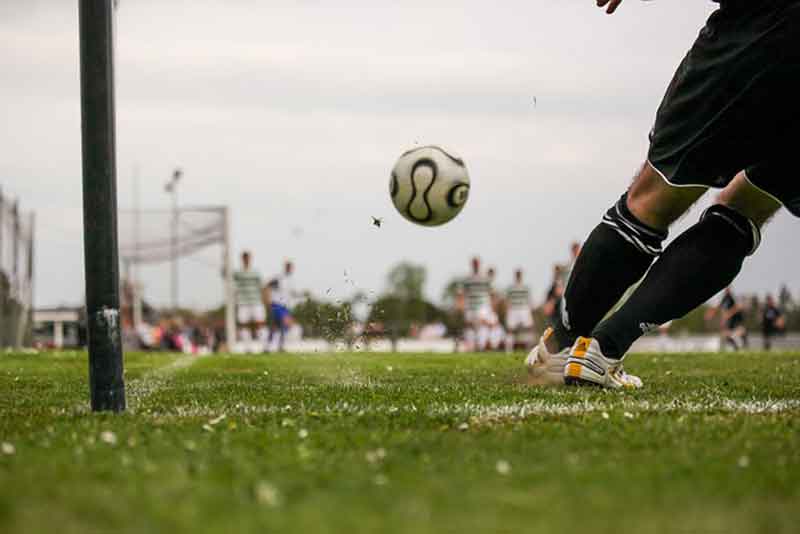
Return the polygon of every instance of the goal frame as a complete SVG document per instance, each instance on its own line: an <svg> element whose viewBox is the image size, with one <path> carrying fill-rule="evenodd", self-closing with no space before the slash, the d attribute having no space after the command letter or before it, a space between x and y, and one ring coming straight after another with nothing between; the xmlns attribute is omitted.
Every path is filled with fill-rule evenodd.
<svg viewBox="0 0 800 534"><path fill-rule="evenodd" d="M223 275L223 291L225 314L225 330L226 342L230 345L236 334L235 303L233 284L233 275L231 237L230 207L222 205L190 205L177 208L174 215L179 220L182 213L217 213L222 221L222 238L216 237L200 243L203 248L219 244L222 249L222 260L221 271ZM182 255L177 255L178 251L173 249L174 241L169 244L169 256L162 259L148 259L146 243L139 243L138 219L143 215L172 213L162 209L138 209L122 210L123 214L132 213L134 220L134 241L127 247L122 245L120 257L125 265L138 267L134 272L139 273L138 266L142 265L162 263L168 261L174 262ZM135 327L141 323L141 307L140 280L137 273L132 279L133 297L133 322ZM193 248L188 254L196 252L201 248ZM174 278L171 283L177 283Z"/></svg>

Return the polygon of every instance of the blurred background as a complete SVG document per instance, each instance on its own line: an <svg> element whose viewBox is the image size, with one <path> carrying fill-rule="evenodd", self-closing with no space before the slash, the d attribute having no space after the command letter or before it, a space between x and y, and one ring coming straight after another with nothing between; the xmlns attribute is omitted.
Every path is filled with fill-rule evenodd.
<svg viewBox="0 0 800 534"><path fill-rule="evenodd" d="M119 0L116 13L117 153L125 328L129 347L197 351L236 348L225 328L225 307L236 309L242 251L249 251L261 285L269 287L262 325L250 329L255 351L268 350L273 296L290 309L293 324L280 322L280 349L325 350L337 344L421 350L461 350L476 342L466 339L458 301L472 256L481 257L483 271L494 268L492 305L498 327L503 327L514 269L523 269L535 326L511 344L526 346L545 325L571 262L572 243L583 238L622 191L643 160L654 113L672 73L715 4L708 2L629 2L613 17L607 17L591 2L508 1L501 6L474 1L411 2L192 1ZM83 272L77 5L57 0L0 3L0 51L2 124L0 128L0 250L1 344L80 345ZM407 148L430 143L447 145L464 158L472 176L471 197L461 216L434 230L409 224L394 211L388 195L388 175L396 157ZM783 213L769 227L758 255L749 259L733 290L751 332L761 335L769 292L782 312L781 331L799 327L793 298L798 286L796 222ZM725 315L701 310L671 327L672 337L701 335L691 347L716 349L725 345ZM672 232L672 237L694 221L707 199ZM506 331L495 333L495 350L508 348ZM402 345L409 339L428 340L425 344ZM293 262L291 277L286 278L286 260Z"/></svg>

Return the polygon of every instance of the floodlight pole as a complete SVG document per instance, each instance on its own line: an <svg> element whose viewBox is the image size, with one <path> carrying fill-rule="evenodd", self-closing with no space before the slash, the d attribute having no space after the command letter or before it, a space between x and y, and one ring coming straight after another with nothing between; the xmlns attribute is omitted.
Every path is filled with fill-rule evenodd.
<svg viewBox="0 0 800 534"><path fill-rule="evenodd" d="M132 293L132 323L137 332L142 322L142 305L139 280L139 268L138 264L139 258L140 209L139 196L139 170L138 165L134 167L133 180L133 197L134 205L133 216L134 220L133 229L134 259L131 285Z"/></svg>
<svg viewBox="0 0 800 534"><path fill-rule="evenodd" d="M230 207L223 207L224 232L223 257L223 263L225 307L225 341L229 352L233 350L233 347L236 341L236 331L234 297L234 292L233 271L231 257L231 246Z"/></svg>
<svg viewBox="0 0 800 534"><path fill-rule="evenodd" d="M0 186L0 270L3 266L3 231L4 227L3 220L3 215L5 210L2 189Z"/></svg>
<svg viewBox="0 0 800 534"><path fill-rule="evenodd" d="M174 170L171 179L165 186L165 191L171 194L172 204L171 252L171 303L174 314L178 309L178 249L179 243L178 239L179 229L179 215L177 188L179 182L183 174L180 168Z"/></svg>
<svg viewBox="0 0 800 534"><path fill-rule="evenodd" d="M90 391L92 411L122 411L126 408L119 314L119 275L116 188L114 87L113 66L113 0L79 0L83 191L84 242Z"/></svg>

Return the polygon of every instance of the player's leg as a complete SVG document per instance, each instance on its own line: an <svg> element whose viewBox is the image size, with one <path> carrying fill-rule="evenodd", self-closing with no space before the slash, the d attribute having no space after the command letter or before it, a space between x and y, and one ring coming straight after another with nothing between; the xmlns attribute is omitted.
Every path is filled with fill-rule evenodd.
<svg viewBox="0 0 800 534"><path fill-rule="evenodd" d="M488 350L488 346L490 334L490 327L487 321L481 321L478 325L476 335L476 352L483 352Z"/></svg>
<svg viewBox="0 0 800 534"><path fill-rule="evenodd" d="M252 339L250 325L249 320L243 320L239 325L236 347L234 350L236 352L247 353L249 345Z"/></svg>
<svg viewBox="0 0 800 534"><path fill-rule="evenodd" d="M288 308L282 305L281 306L281 315L279 323L280 329L279 335L278 350L279 352L283 352L285 349L285 342L288 330L291 324L291 317Z"/></svg>
<svg viewBox="0 0 800 534"><path fill-rule="evenodd" d="M749 332L745 324L743 324L741 328L742 328L742 344L744 349L749 349Z"/></svg>
<svg viewBox="0 0 800 534"><path fill-rule="evenodd" d="M482 306L476 313L476 352L482 352L488 350L489 346L491 326L490 318L491 310L488 306Z"/></svg>
<svg viewBox="0 0 800 534"><path fill-rule="evenodd" d="M511 354L518 347L519 332L518 330L514 330L506 329L505 350L506 354Z"/></svg>
<svg viewBox="0 0 800 534"><path fill-rule="evenodd" d="M586 371L589 381L611 386L621 358L635 339L654 326L684 315L725 287L739 271L745 257L757 249L761 227L783 202L789 210L800 214L800 199L791 143L800 121L800 108L796 96L800 86L800 39L796 28L800 20L800 4L784 2L725 4L713 14L675 75L657 115L648 157L671 184L725 187L719 203L706 210L700 221L670 244L629 299L615 314L594 329L593 339L579 338L565 369L565 377L584 378L583 370L594 366L600 372ZM647 223L647 214L631 211Z"/></svg>
<svg viewBox="0 0 800 534"><path fill-rule="evenodd" d="M497 312L491 309L489 316L489 338L488 343L490 351L497 351L499 350L505 336L505 331L499 320Z"/></svg>
<svg viewBox="0 0 800 534"><path fill-rule="evenodd" d="M253 351L257 353L264 353L268 352L268 336L267 313L266 309L263 303L256 304L253 304L251 313L254 321Z"/></svg>
<svg viewBox="0 0 800 534"><path fill-rule="evenodd" d="M521 320L521 327L519 336L517 337L517 341L525 350L529 349L535 340L534 327L534 321L532 313L528 307L520 311Z"/></svg>
<svg viewBox="0 0 800 534"><path fill-rule="evenodd" d="M704 212L699 222L684 232L670 244L628 300L610 317L593 330L591 343L587 340L585 352L600 354L606 362L621 359L635 340L648 331L668 321L682 317L729 285L739 272L746 257L754 253L760 242L760 229L780 207L780 202L753 186L741 172L723 191L719 202ZM568 377L573 361L569 360L567 372Z"/></svg>
<svg viewBox="0 0 800 534"><path fill-rule="evenodd" d="M277 329L276 316L275 304L270 302L269 306L269 310L267 314L267 340L265 346L265 352L272 352L274 349L274 344L275 334Z"/></svg>
<svg viewBox="0 0 800 534"><path fill-rule="evenodd" d="M234 351L239 350L240 344L249 341L250 333L248 327L249 315L247 312L247 307L241 304L237 304L236 309L237 337L230 345L229 350Z"/></svg>
<svg viewBox="0 0 800 534"><path fill-rule="evenodd" d="M531 315L530 310L521 308L510 308L507 315L507 352L511 352L520 346L527 349L529 344L530 335L533 327L533 321Z"/></svg>
<svg viewBox="0 0 800 534"><path fill-rule="evenodd" d="M475 311L469 309L465 311L464 318L464 325L463 334L464 348L465 352L473 352L477 350L477 339L478 323Z"/></svg>
<svg viewBox="0 0 800 534"><path fill-rule="evenodd" d="M625 290L643 275L659 252L668 227L700 195L704 187L724 187L737 171L785 152L778 145L781 139L788 139L796 127L796 71L797 39L794 29L800 10L744 4L737 8L721 7L711 18L676 73L661 104L651 136L648 160L654 164L645 166L626 197L607 213L603 223L592 233L576 263L566 290L564 314L558 328L556 350L587 329L592 329ZM650 271L647 279L692 252L691 247L712 238L717 229L724 237L725 247L734 241L725 225L750 231L749 213L741 214L724 202L707 211L700 223L676 240ZM779 172L764 173L766 187L791 207L795 184ZM733 187L726 191L751 209L761 203L751 204L745 192ZM587 341L573 348L573 355L580 356L595 349ZM688 284L696 282L691 275L702 269L693 265L682 272ZM721 269L738 270L735 260L720 252L727 262ZM640 320L635 325L639 334L650 322ZM723 247L718 240L702 254ZM669 313L660 323L676 317ZM641 285L634 294L644 295ZM741 244L735 255L743 254ZM622 308L631 310L631 301ZM660 288L645 288L654 293ZM715 264L710 270L722 270Z"/></svg>
<svg viewBox="0 0 800 534"><path fill-rule="evenodd" d="M262 304L249 304L248 309L249 319L248 326L250 342L246 351L254 353L264 352L266 333L266 316L264 308Z"/></svg>
<svg viewBox="0 0 800 534"><path fill-rule="evenodd" d="M248 304L244 306L245 310L246 318L246 327L248 331L248 339L254 340L258 340L258 324L259 318L258 311L258 307L252 304Z"/></svg>
<svg viewBox="0 0 800 534"><path fill-rule="evenodd" d="M516 310L512 308L509 308L506 314L506 322L505 326L506 332L505 347L505 351L508 355L515 349L519 326L517 322Z"/></svg>
<svg viewBox="0 0 800 534"><path fill-rule="evenodd" d="M724 329L724 339L725 343L723 349L723 353L729 345L733 352L737 352L739 349L739 345L735 334L735 330L729 326Z"/></svg>
<svg viewBox="0 0 800 534"><path fill-rule="evenodd" d="M727 325L722 325L721 332L721 336L722 342L720 348L720 352L726 352L730 346L735 352L737 348L735 340L730 329Z"/></svg>
<svg viewBox="0 0 800 534"><path fill-rule="evenodd" d="M706 191L706 187L674 187L667 183L649 163L645 163L628 191L606 213L584 244L573 268L564 295L561 320L556 322L555 336L550 337L549 352L556 352L571 345L578 336L587 336L619 300L628 288L641 279L653 261L661 252L662 241L666 239L669 226L678 218Z"/></svg>
<svg viewBox="0 0 800 534"><path fill-rule="evenodd" d="M476 341L476 334L475 327L470 323L466 323L463 332L463 348L465 352L470 352L474 351Z"/></svg>

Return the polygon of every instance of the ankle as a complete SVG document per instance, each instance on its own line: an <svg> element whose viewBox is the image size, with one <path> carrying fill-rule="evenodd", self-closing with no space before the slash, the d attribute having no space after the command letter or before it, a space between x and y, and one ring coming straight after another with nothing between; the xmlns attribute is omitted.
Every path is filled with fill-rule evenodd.
<svg viewBox="0 0 800 534"><path fill-rule="evenodd" d="M547 350L550 354L555 354L561 351L564 347L560 346L560 344L557 339L557 336L552 335L545 339L544 343Z"/></svg>
<svg viewBox="0 0 800 534"><path fill-rule="evenodd" d="M602 354L605 358L609 359L620 360L625 354L621 354L616 343L607 335L601 332L595 332L591 335L597 342L600 348Z"/></svg>

